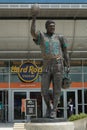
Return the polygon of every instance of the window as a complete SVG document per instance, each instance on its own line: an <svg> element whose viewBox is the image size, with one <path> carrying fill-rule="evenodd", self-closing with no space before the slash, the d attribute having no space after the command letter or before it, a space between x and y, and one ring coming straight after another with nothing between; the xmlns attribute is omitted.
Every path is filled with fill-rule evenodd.
<svg viewBox="0 0 87 130"><path fill-rule="evenodd" d="M87 74L84 74L84 82L87 82Z"/></svg>
<svg viewBox="0 0 87 130"><path fill-rule="evenodd" d="M5 73L9 72L9 62L7 61L1 61L0 59L0 73Z"/></svg>
<svg viewBox="0 0 87 130"><path fill-rule="evenodd" d="M78 90L78 104L82 104L82 90Z"/></svg>
<svg viewBox="0 0 87 130"><path fill-rule="evenodd" d="M87 60L84 60L83 63L83 72L86 73L87 73Z"/></svg>
<svg viewBox="0 0 87 130"><path fill-rule="evenodd" d="M70 74L70 75L72 82L82 82L82 74Z"/></svg>
<svg viewBox="0 0 87 130"><path fill-rule="evenodd" d="M84 102L86 105L87 101L87 89L85 89L84 92Z"/></svg>
<svg viewBox="0 0 87 130"><path fill-rule="evenodd" d="M80 60L71 60L70 64L71 68L70 66L70 72L73 73L82 73L82 61Z"/></svg>
<svg viewBox="0 0 87 130"><path fill-rule="evenodd" d="M84 109L85 107L85 113L87 113L87 105L85 105Z"/></svg>
<svg viewBox="0 0 87 130"><path fill-rule="evenodd" d="M11 74L10 78L11 76L10 81L13 82L21 82L20 77L19 79L18 74Z"/></svg>
<svg viewBox="0 0 87 130"><path fill-rule="evenodd" d="M9 77L8 74L0 74L0 82L8 82L9 81Z"/></svg>

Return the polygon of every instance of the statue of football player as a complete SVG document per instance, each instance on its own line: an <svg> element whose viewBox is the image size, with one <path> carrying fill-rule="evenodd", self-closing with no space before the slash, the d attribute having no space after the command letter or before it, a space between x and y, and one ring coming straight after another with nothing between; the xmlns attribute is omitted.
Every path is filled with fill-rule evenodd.
<svg viewBox="0 0 87 130"><path fill-rule="evenodd" d="M55 22L52 20L47 20L45 24L46 32L36 31L36 27L35 22L36 24L36 18L38 14L38 11L37 12L36 14L34 10L33 9L32 17L31 30L31 34L35 43L40 46L43 58L43 68L41 84L41 90L42 96L43 96L47 107L46 116L50 118L56 118L56 112L59 100L60 100L61 90L63 74L64 66L64 60L66 63L66 65L68 72L70 67L69 60L69 56L67 50L67 40L63 37L65 36L60 36L57 34L55 34ZM51 81L53 85L53 110L51 110L50 106L50 102L49 89L50 85ZM38 10L38 8L36 9Z"/></svg>

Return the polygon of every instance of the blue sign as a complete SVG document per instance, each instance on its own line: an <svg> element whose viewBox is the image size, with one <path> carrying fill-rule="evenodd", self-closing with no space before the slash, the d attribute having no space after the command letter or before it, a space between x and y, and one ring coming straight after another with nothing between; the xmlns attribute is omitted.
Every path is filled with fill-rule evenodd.
<svg viewBox="0 0 87 130"><path fill-rule="evenodd" d="M87 3L87 0L0 0L1 5L2 3L5 4L12 4L10 3L14 4L18 4L16 3L20 4L24 4L29 3L27 4L36 3L45 3L49 4L54 3L60 3L60 4L64 3L69 4L67 3L71 4L69 3L77 3L78 4L83 3L81 4Z"/></svg>
<svg viewBox="0 0 87 130"><path fill-rule="evenodd" d="M40 72L41 74L42 70L42 67L37 67L37 65L30 62L26 62L22 64L19 68L18 75L21 80L25 82L31 82L37 79L37 78Z"/></svg>

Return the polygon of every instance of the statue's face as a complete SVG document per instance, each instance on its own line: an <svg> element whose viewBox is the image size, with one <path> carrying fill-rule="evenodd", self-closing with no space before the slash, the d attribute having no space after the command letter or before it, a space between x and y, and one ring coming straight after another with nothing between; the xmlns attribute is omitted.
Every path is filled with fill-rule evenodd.
<svg viewBox="0 0 87 130"><path fill-rule="evenodd" d="M48 25L47 28L47 33L52 34L54 33L55 29L55 25L56 24L52 23Z"/></svg>

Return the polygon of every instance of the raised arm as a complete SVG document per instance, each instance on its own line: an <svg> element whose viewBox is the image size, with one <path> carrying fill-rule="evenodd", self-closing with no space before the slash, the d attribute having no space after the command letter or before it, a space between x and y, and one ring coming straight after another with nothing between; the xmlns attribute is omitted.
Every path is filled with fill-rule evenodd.
<svg viewBox="0 0 87 130"><path fill-rule="evenodd" d="M32 4L31 11L32 18L31 29L31 34L33 38L33 39L37 39L38 34L36 32L36 18L39 13L40 9L38 4L34 4L33 6Z"/></svg>
<svg viewBox="0 0 87 130"><path fill-rule="evenodd" d="M37 35L38 36L36 32L36 16L32 16L32 20L31 27L31 34L33 38L33 39L37 39Z"/></svg>

